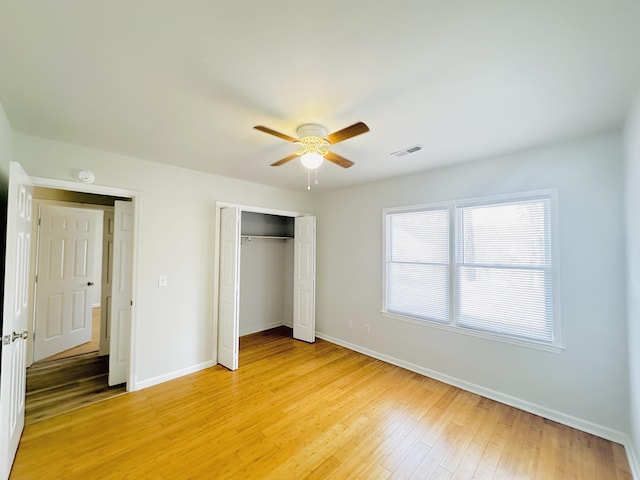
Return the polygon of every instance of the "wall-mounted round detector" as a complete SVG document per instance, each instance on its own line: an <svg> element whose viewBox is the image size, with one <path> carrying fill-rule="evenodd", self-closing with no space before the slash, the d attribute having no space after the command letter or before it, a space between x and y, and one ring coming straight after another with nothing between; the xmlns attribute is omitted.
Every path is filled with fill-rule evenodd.
<svg viewBox="0 0 640 480"><path fill-rule="evenodd" d="M85 183L93 183L95 179L95 174L92 172L87 170L83 170L78 172L77 176L79 180Z"/></svg>

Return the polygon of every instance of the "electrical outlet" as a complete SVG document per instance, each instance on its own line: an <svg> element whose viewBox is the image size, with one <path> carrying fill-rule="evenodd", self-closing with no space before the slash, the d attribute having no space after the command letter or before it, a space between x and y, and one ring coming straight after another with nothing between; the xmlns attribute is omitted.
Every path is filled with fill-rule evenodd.
<svg viewBox="0 0 640 480"><path fill-rule="evenodd" d="M370 327L369 323L365 323L364 326L365 333L370 334Z"/></svg>
<svg viewBox="0 0 640 480"><path fill-rule="evenodd" d="M353 322L351 318L349 318L348 321L348 326L349 328L353 328Z"/></svg>

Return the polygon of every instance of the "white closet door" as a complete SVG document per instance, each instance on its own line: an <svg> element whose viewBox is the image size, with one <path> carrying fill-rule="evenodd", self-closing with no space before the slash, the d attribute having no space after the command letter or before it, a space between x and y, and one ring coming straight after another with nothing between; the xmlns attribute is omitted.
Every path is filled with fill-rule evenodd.
<svg viewBox="0 0 640 480"><path fill-rule="evenodd" d="M218 363L231 370L236 370L238 366L239 338L239 317L240 241L240 220L241 216L240 209L235 207L221 208L220 235L220 256L218 334Z"/></svg>
<svg viewBox="0 0 640 480"><path fill-rule="evenodd" d="M294 257L294 301L293 334L294 338L308 342L315 342L315 242L316 218L312 216L295 218Z"/></svg>

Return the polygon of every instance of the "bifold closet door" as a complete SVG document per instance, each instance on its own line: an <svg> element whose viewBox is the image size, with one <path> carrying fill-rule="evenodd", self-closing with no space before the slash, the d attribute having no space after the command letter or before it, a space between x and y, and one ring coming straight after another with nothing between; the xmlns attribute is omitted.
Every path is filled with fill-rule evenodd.
<svg viewBox="0 0 640 480"><path fill-rule="evenodd" d="M315 262L316 218L312 216L295 217L294 258L294 301L293 324L293 337L307 342L315 342Z"/></svg>
<svg viewBox="0 0 640 480"><path fill-rule="evenodd" d="M239 338L239 323L240 249L240 209L236 207L221 208L220 229L219 303L218 320L219 324L218 331L218 363L231 370L236 370L238 366Z"/></svg>

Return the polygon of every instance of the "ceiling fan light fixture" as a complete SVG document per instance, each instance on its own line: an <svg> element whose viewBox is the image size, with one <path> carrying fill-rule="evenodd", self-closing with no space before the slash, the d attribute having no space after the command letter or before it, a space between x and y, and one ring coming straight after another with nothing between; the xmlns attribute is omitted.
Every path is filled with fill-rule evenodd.
<svg viewBox="0 0 640 480"><path fill-rule="evenodd" d="M310 170L317 169L323 163L324 157L328 152L324 147L330 144L324 137L326 136L326 130L323 126L316 124L305 124L300 126L297 131L300 140L296 142L302 146L302 150L298 153L301 157L301 162L304 167Z"/></svg>
<svg viewBox="0 0 640 480"><path fill-rule="evenodd" d="M309 170L313 170L318 168L324 161L324 157L320 153L316 152L307 152L300 156L302 165Z"/></svg>
<svg viewBox="0 0 640 480"><path fill-rule="evenodd" d="M300 156L301 162L309 172L316 169L322 164L324 159L343 168L348 168L352 166L353 162L326 148L330 145L336 144L369 131L368 126L362 122L358 122L350 126L327 135L326 128L318 124L302 124L297 129L298 139L261 125L254 126L255 129L301 146L300 150L271 164L272 167L280 166Z"/></svg>

